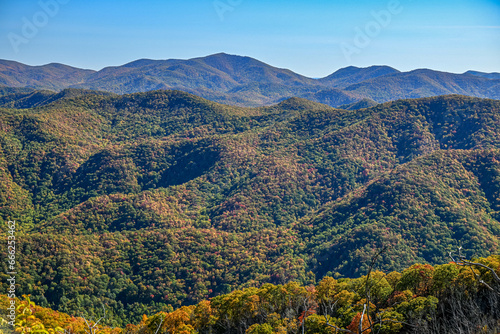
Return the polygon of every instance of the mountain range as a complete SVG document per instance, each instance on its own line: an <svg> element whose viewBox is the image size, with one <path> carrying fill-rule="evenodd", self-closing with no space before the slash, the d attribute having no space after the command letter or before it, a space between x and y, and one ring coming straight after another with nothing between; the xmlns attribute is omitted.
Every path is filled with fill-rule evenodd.
<svg viewBox="0 0 500 334"><path fill-rule="evenodd" d="M271 106L249 108L220 104L182 91L162 90L122 95L70 88L55 93L21 88L2 88L4 108L0 108L0 219L17 221L18 295L29 294L37 304L75 315L92 310L98 314L101 303L109 307L108 322L115 326L141 322L142 315L193 304L241 288L297 281L309 286L326 275L355 278L367 273L373 253L387 246L376 267L388 273L418 263L441 264L449 262L448 252L462 246L467 257L498 254L500 230L500 101L457 95L399 100L355 110L342 110L294 96ZM0 294L7 292L5 269L0 274ZM382 74L385 69L375 69L371 75L386 80L395 74ZM345 80L349 75L341 73L330 81ZM150 66L150 61L143 61L129 67ZM8 256L6 247L0 249L2 259ZM402 77L425 75L417 71ZM285 71L291 81L296 76ZM304 84L298 76L295 85Z"/></svg>
<svg viewBox="0 0 500 334"><path fill-rule="evenodd" d="M415 98L454 94L496 99L500 99L500 74L469 71L463 74L455 74L423 69L406 72L402 72L387 66L374 66L366 68L350 67L341 69L324 78L316 79L306 77L288 70L274 67L252 58L221 53L210 56L185 60L157 60L141 59L121 66L107 67L99 71L80 69L60 64L50 64L42 66L30 66L7 60L0 60L0 85L28 89L26 95L35 90L59 91L68 88L88 89L119 94L126 94L163 89L171 89L185 91L221 103L240 106L261 106L274 104L291 97L301 97L335 107L352 108L365 107L398 99Z"/></svg>

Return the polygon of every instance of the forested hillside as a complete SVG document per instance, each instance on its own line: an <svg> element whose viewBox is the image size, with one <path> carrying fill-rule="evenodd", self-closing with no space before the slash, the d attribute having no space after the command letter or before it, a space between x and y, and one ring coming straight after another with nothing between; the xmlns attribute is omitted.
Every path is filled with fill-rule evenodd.
<svg viewBox="0 0 500 334"><path fill-rule="evenodd" d="M87 316L75 317L36 305L27 296L17 301L19 312L16 318L16 332L55 332L75 334L85 333L116 334L176 334L221 333L269 334L278 333L331 334L342 332L352 334L365 333L404 334L408 333L423 334L489 333L496 334L500 329L500 302L498 294L500 290L500 255L476 259L472 262L461 257L459 261L433 266L426 264L415 264L399 272L394 271L387 274L370 268L365 276L354 279L336 279L327 275L316 284L305 285L295 282L278 285L267 283L262 286L236 290L190 306L183 306L173 310L164 310L153 314L143 315L140 322L119 328L106 326L103 322L107 317L105 305L97 317L92 319ZM3 297L0 301L0 306L6 309L6 304ZM0 333L7 329L0 326Z"/></svg>
<svg viewBox="0 0 500 334"><path fill-rule="evenodd" d="M48 99L43 91L10 91L0 110L0 219L18 222L18 294L29 294L38 305L77 315L97 316L102 302L109 306L109 326L120 326L141 321L142 315L175 309L239 289L297 281L306 286L320 281L325 275L356 278L366 274L374 250L390 245L377 264L385 272L402 270L416 263L447 264L447 252L462 245L472 256L498 255L500 230L500 101L454 95L392 102L353 111L338 109L295 97L270 107L248 108L223 105L178 91L158 91L125 95L97 94L83 90L69 90ZM0 293L5 294L6 286L3 275Z"/></svg>

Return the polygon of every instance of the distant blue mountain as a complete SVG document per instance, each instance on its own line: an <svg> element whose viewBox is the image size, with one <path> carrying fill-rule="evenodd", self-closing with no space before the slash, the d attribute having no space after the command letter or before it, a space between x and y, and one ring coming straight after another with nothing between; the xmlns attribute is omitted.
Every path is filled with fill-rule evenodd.
<svg viewBox="0 0 500 334"><path fill-rule="evenodd" d="M58 91L68 88L89 89L124 94L164 89L182 90L218 102L235 105L252 106L270 105L291 97L301 97L336 107L347 105L353 107L366 105L366 103L357 104L357 102L370 100L370 104L408 98L415 98L454 94L496 99L500 99L500 74L469 71L463 74L455 74L424 69L407 72L401 72L389 66L374 66L363 68L350 66L339 70L324 78L316 79L306 77L285 69L277 68L252 58L220 53L205 57L183 60L174 59L166 60L141 59L121 66L107 67L99 71L85 70L59 64L50 64L42 66L30 66L11 61L0 60L0 85L7 87L30 88Z"/></svg>
<svg viewBox="0 0 500 334"><path fill-rule="evenodd" d="M491 73L487 73L475 71L468 71L464 73L477 76L489 79L498 80L500 80L500 73L495 72Z"/></svg>

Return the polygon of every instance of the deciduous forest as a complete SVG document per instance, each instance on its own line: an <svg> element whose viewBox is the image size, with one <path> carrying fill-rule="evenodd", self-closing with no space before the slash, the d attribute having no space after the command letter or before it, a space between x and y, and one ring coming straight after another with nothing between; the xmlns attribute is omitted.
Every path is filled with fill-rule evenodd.
<svg viewBox="0 0 500 334"><path fill-rule="evenodd" d="M55 96L40 91L27 99L22 89L2 90L0 114L0 221L16 221L17 297L19 323L41 333L84 333L86 320L103 318L101 333L155 334L160 333L455 333L496 333L499 327L499 285L493 273L500 274L500 101L454 95L394 101L356 110L344 110L294 97L272 106L251 108L222 105L184 92L163 90L123 95L68 89ZM461 247L465 257L492 269L459 265L448 256ZM7 263L2 261L0 294L7 295ZM1 247L2 258L8 257L6 247ZM6 226L2 226L2 239L6 239ZM378 250L385 249L373 264Z"/></svg>

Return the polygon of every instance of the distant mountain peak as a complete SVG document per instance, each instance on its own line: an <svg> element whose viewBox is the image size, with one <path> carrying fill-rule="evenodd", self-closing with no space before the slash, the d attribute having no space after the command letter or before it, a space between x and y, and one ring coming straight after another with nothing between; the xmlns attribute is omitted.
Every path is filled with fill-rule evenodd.
<svg viewBox="0 0 500 334"><path fill-rule="evenodd" d="M159 62L163 61L161 60L156 60L144 58L143 59L139 59L122 65L122 67L131 68L137 68L150 65Z"/></svg>
<svg viewBox="0 0 500 334"><path fill-rule="evenodd" d="M250 58L252 57L238 55L230 54L224 52L220 52L218 53L212 54L201 58L238 58Z"/></svg>
<svg viewBox="0 0 500 334"><path fill-rule="evenodd" d="M467 75L471 75L484 78L495 80L500 80L500 73L496 72L488 73L476 71L468 71L463 74Z"/></svg>
<svg viewBox="0 0 500 334"><path fill-rule="evenodd" d="M354 66L350 66L340 69L328 76L319 80L323 83L329 85L333 87L346 87L352 84L358 83L367 80L383 76L402 72L389 66L377 65L368 67L364 68Z"/></svg>
<svg viewBox="0 0 500 334"><path fill-rule="evenodd" d="M329 76L333 75L337 74L337 75L349 73L351 74L354 72L364 71L369 70L385 70L390 72L399 73L400 73L400 71L392 67L385 65L374 65L366 67L349 66L342 68L338 70Z"/></svg>
<svg viewBox="0 0 500 334"><path fill-rule="evenodd" d="M234 68L242 66L248 66L249 64L253 65L257 65L271 68L272 66L253 58L246 56L234 55L221 52L222 53L213 54L205 57L201 57L192 59L194 61L198 61L215 66L223 64Z"/></svg>

